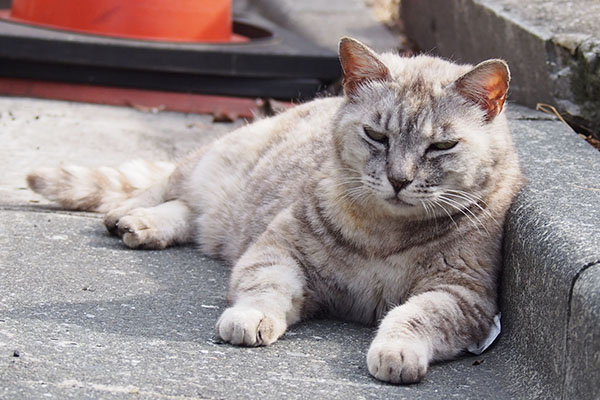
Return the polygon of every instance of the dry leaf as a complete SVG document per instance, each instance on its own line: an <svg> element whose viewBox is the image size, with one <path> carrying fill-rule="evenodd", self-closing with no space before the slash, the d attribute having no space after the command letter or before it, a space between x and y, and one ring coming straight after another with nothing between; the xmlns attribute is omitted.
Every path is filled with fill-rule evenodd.
<svg viewBox="0 0 600 400"><path fill-rule="evenodd" d="M217 110L212 113L213 118L212 122L215 123L228 123L235 122L235 121L238 117L238 115L234 113L230 112L225 112L218 110Z"/></svg>
<svg viewBox="0 0 600 400"><path fill-rule="evenodd" d="M152 107L153 106L146 106L138 104L132 104L131 102L130 106L137 110L141 112L148 113L156 114L166 109L166 107L164 104Z"/></svg>

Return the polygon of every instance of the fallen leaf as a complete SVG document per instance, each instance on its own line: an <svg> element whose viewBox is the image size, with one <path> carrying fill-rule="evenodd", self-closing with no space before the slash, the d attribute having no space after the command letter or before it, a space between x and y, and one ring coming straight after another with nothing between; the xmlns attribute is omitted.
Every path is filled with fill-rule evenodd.
<svg viewBox="0 0 600 400"><path fill-rule="evenodd" d="M163 104L156 106L145 106L143 105L130 103L130 106L137 110L141 112L155 114L162 111L166 109L166 106Z"/></svg>
<svg viewBox="0 0 600 400"><path fill-rule="evenodd" d="M225 112L218 110L217 110L212 113L213 118L212 122L215 123L225 123L223 122L229 123L234 122L238 117L238 115L234 113L230 112Z"/></svg>

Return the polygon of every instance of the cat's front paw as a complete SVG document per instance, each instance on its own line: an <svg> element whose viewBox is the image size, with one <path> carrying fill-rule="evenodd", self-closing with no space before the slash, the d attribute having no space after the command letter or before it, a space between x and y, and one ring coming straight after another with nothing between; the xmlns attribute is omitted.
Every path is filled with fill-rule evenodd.
<svg viewBox="0 0 600 400"><path fill-rule="evenodd" d="M216 326L217 335L224 341L235 345L252 346L270 345L278 339L285 331L287 326L285 320L272 316L252 307L234 306L225 310L219 319Z"/></svg>
<svg viewBox="0 0 600 400"><path fill-rule="evenodd" d="M405 384L420 382L426 374L429 362L428 351L425 343L415 340L385 340L376 338L371 345L367 355L367 363L369 372L376 378L382 381L398 384Z"/></svg>

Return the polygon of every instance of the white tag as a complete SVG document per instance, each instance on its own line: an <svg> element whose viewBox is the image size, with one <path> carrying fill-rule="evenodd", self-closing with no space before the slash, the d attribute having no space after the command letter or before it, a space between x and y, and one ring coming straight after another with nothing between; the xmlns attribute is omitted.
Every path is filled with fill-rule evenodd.
<svg viewBox="0 0 600 400"><path fill-rule="evenodd" d="M479 355L485 351L495 340L501 332L501 313L494 316L493 324L490 326L490 330L487 337L480 342L471 345L466 348L471 353Z"/></svg>

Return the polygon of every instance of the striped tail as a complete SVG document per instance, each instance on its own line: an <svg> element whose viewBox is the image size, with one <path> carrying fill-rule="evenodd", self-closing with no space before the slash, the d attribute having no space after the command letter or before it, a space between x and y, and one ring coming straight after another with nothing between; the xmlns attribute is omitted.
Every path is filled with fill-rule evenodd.
<svg viewBox="0 0 600 400"><path fill-rule="evenodd" d="M42 195L48 199L56 202L66 209L86 211L107 212L117 207L124 201L131 197L132 193L140 189L145 189L158 182L169 177L175 168L175 164L164 162L151 162L140 160L135 160L124 164L116 168L103 167L95 168L89 168L72 165L64 165L57 168L38 168L27 175L27 184L33 191Z"/></svg>

